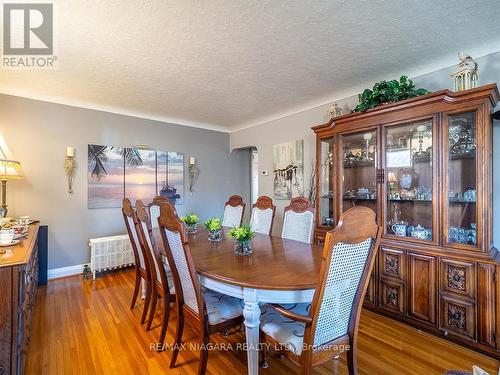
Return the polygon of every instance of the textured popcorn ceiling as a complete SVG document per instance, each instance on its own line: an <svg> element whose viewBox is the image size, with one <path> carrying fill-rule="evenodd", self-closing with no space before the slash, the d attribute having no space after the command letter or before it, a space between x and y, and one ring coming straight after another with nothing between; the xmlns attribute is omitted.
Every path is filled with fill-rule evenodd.
<svg viewBox="0 0 500 375"><path fill-rule="evenodd" d="M0 71L0 92L190 125L202 126L231 131L355 93L381 79L394 78L404 73L414 76L457 63L457 51L465 51L475 57L500 50L500 2L496 0L426 0L356 1L284 0L260 1L214 0L210 1L56 0L56 19L58 23L59 69L55 71Z"/></svg>

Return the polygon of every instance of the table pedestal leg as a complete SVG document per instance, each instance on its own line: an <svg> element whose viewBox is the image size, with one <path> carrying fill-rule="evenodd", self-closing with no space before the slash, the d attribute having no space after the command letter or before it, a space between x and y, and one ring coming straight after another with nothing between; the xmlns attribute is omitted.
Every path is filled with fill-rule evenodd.
<svg viewBox="0 0 500 375"><path fill-rule="evenodd" d="M248 375L258 375L259 369L259 353L258 349L259 345L259 338L260 316L261 313L259 304L256 300L256 294L254 290L245 290L243 315L245 319L244 322L246 330L247 355L248 369Z"/></svg>

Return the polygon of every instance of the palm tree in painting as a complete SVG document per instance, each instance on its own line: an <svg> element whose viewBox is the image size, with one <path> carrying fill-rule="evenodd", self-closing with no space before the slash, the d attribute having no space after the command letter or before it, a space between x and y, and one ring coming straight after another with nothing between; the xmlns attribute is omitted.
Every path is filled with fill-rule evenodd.
<svg viewBox="0 0 500 375"><path fill-rule="evenodd" d="M122 148L120 152L121 154L124 158L127 165L134 167L142 166L143 162L140 154L138 149L134 148Z"/></svg>
<svg viewBox="0 0 500 375"><path fill-rule="evenodd" d="M88 145L88 163L92 168L91 177L95 177L99 180L107 174L105 166L108 160L108 156L106 154L107 146L93 145Z"/></svg>
<svg viewBox="0 0 500 375"><path fill-rule="evenodd" d="M95 177L99 180L107 175L107 171L105 167L108 160L107 151L113 150L113 147L108 146L94 145L88 145L88 162L90 167L92 167L91 177ZM143 163L142 159L138 150L133 148L124 148L119 150L120 153L124 159L126 164L133 167L137 167L142 165Z"/></svg>

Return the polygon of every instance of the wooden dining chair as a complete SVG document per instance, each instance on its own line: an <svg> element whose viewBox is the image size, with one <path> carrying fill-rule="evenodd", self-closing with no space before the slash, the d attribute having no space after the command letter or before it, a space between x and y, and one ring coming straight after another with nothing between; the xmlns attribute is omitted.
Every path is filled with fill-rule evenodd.
<svg viewBox="0 0 500 375"><path fill-rule="evenodd" d="M174 368L181 344L185 319L200 335L201 351L198 375L205 374L208 356L207 346L210 334L226 331L243 323L243 318L242 314L243 304L242 300L201 288L192 258L183 223L179 219L171 206L163 204L160 208L160 214L159 225L165 251L173 272L176 294L177 310L178 316L175 343L169 368Z"/></svg>
<svg viewBox="0 0 500 375"><path fill-rule="evenodd" d="M175 210L175 206L173 206L172 202L169 198L162 196L156 196L153 200L148 206L149 215L152 227L154 228L158 228L158 219L160 215L160 206L163 204L168 204L172 205Z"/></svg>
<svg viewBox="0 0 500 375"><path fill-rule="evenodd" d="M229 199L225 204L223 220L222 226L229 227L236 227L241 225L243 218L245 208L246 204L243 201L242 197L238 195L232 195Z"/></svg>
<svg viewBox="0 0 500 375"><path fill-rule="evenodd" d="M150 218L147 210L141 200L136 201L137 229L139 240L146 256L146 262L150 264L151 273L152 293L149 311L149 317L146 330L150 330L155 315L158 299L162 297L163 305L163 315L162 326L160 336L158 343L158 348L163 348L163 345L167 331L170 314L170 303L175 300L175 291L172 272L168 264L164 260L161 252L156 245Z"/></svg>
<svg viewBox="0 0 500 375"><path fill-rule="evenodd" d="M313 366L319 365L337 356L343 351L347 351L347 362L350 375L357 374L357 340L359 320L363 302L378 249L382 230L377 224L375 212L369 208L358 206L348 210L342 215L336 228L326 234L319 283L311 304L281 305L265 305L261 318L261 341L273 344L282 349L282 354L300 367L301 375L309 374ZM265 365L265 350L263 352Z"/></svg>
<svg viewBox="0 0 500 375"><path fill-rule="evenodd" d="M284 212L284 219L282 233L282 238L290 239L307 243L312 243L315 213L315 209L307 198L301 197L297 197L292 199L289 206L285 207Z"/></svg>
<svg viewBox="0 0 500 375"><path fill-rule="evenodd" d="M252 206L252 210L250 223L251 229L255 232L263 234L270 235L272 230L276 209L271 198L267 196L262 196L257 199L256 203Z"/></svg>
<svg viewBox="0 0 500 375"><path fill-rule="evenodd" d="M144 253L144 250L141 245L137 231L137 215L129 199L125 198L122 205L122 211L128 235L131 242L134 255L136 272L135 283L131 306L130 308L133 309L136 303L139 291L142 283L145 283L145 302L143 312L141 319L141 325L146 321L147 314L149 307L151 296L151 279L149 266L146 262L146 257Z"/></svg>

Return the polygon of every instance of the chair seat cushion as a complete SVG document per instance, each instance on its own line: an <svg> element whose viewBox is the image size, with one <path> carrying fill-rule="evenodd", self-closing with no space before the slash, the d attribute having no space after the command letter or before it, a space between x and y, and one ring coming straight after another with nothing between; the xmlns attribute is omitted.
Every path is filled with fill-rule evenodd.
<svg viewBox="0 0 500 375"><path fill-rule="evenodd" d="M243 307L243 300L236 298L213 291L205 289L204 292L204 297L207 309L209 323L214 325L222 322L242 315Z"/></svg>
<svg viewBox="0 0 500 375"><path fill-rule="evenodd" d="M283 348L290 351L299 356L301 355L303 344L303 340L305 328L305 324L285 317L279 313L270 306L266 305L261 305L261 322L260 329L267 335L271 337L276 341L283 345ZM290 304L280 305L285 309L293 312L296 314L305 316L309 314L310 303L302 303L300 304Z"/></svg>

